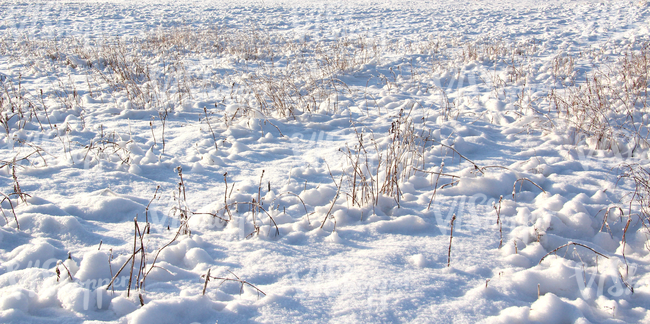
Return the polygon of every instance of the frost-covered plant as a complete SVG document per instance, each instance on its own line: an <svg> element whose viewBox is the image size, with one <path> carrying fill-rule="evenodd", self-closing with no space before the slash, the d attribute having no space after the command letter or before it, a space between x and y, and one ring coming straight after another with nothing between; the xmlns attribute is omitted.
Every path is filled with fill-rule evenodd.
<svg viewBox="0 0 650 324"><path fill-rule="evenodd" d="M423 162L422 147L427 143L416 133L411 116L402 110L391 126L386 136L378 140L370 130L370 136L364 134L364 129L356 130L357 142L353 147L347 147L344 153L347 157L348 167L346 172L349 191L347 195L351 200L353 205L363 206L369 204L374 206L378 204L380 195L385 195L394 198L398 204L402 194L398 184L412 175Z"/></svg>
<svg viewBox="0 0 650 324"><path fill-rule="evenodd" d="M619 179L631 179L634 183L634 190L626 199L628 206L628 220L633 217L638 219L642 226L646 231L646 240L645 247L650 253L650 169L647 168L640 165L624 165L621 174L619 175ZM629 225L624 228L626 232Z"/></svg>
<svg viewBox="0 0 650 324"><path fill-rule="evenodd" d="M596 69L590 74L583 81L552 92L549 99L560 117L567 121L568 126L575 134L577 143L583 138L591 148L632 154L637 150L650 148L648 141L649 132L647 116L649 103L648 90L650 78L648 67L650 56L650 44L642 44L638 50L625 51L614 65L610 66L606 65ZM564 76L573 65L573 61L566 58L557 58L555 70Z"/></svg>

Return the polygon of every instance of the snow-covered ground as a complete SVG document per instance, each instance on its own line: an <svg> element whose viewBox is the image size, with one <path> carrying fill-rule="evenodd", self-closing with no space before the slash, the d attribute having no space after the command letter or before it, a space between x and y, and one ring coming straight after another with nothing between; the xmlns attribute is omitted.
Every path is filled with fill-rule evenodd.
<svg viewBox="0 0 650 324"><path fill-rule="evenodd" d="M648 61L650 57L650 10L645 1L473 1L355 1L261 1L216 3L205 1L0 2L0 200L0 322L232 323L237 322L615 323L650 322L650 237L648 169Z"/></svg>

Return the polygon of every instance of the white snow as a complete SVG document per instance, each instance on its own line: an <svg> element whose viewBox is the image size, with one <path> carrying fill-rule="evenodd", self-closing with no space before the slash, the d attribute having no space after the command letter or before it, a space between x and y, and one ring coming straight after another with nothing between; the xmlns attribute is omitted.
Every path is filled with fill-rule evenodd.
<svg viewBox="0 0 650 324"><path fill-rule="evenodd" d="M650 323L649 117L647 61L650 57L650 7L646 1L390 1L231 1L104 0L98 1L0 1L0 278L0 323L171 323L292 322L543 323Z"/></svg>

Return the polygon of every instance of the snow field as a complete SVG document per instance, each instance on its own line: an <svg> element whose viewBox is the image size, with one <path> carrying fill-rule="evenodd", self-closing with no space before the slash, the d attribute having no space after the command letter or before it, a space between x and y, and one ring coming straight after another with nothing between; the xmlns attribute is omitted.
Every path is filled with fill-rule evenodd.
<svg viewBox="0 0 650 324"><path fill-rule="evenodd" d="M648 313L648 128L648 6L643 2L497 2L451 2L398 4L390 2L229 4L118 1L95 3L0 3L5 16L0 24L0 103L0 188L4 217L0 218L0 318L2 322L298 322L621 323L650 321Z"/></svg>

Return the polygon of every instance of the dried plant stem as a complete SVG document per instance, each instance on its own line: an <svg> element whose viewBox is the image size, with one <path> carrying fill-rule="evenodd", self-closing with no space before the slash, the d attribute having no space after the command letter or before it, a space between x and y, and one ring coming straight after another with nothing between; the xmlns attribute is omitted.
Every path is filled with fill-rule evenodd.
<svg viewBox="0 0 650 324"><path fill-rule="evenodd" d="M453 236L454 223L456 219L456 214L453 214L450 224L450 238L448 252L448 260L447 267L450 267L451 253L452 244Z"/></svg>
<svg viewBox="0 0 650 324"><path fill-rule="evenodd" d="M107 288L112 286L114 282L120 274L132 259L140 250L138 249L135 253L131 254L127 260L126 260L122 266L116 273L111 280L107 286Z"/></svg>
<svg viewBox="0 0 650 324"><path fill-rule="evenodd" d="M309 221L309 215L310 215L307 210L306 206L302 198L298 195L291 192L284 192L284 193L277 195L273 201L271 203L272 206L275 199L277 199L284 195L290 195L298 199L301 203L302 204L305 211L305 215L307 218L308 223Z"/></svg>
<svg viewBox="0 0 650 324"><path fill-rule="evenodd" d="M519 182L521 182L520 190L521 190L521 186L523 186L523 182L526 181L530 182L531 183L538 188L544 193L546 194L547 192L540 186L528 178L519 178L514 182L512 192L513 200L517 201L516 200L515 196L516 190L516 184Z"/></svg>
<svg viewBox="0 0 650 324"><path fill-rule="evenodd" d="M257 199L257 203L261 205L262 204L261 197L261 191L262 183L265 171L266 170L262 170L262 172L259 183L258 190ZM255 217L255 212L259 213L259 209L258 207L256 211L254 208L254 215ZM254 217L254 221L255 223L255 219Z"/></svg>
<svg viewBox="0 0 650 324"><path fill-rule="evenodd" d="M622 272L621 274L619 270L619 276L624 285L630 290L633 295L634 292L634 287L627 282L623 277Z"/></svg>
<svg viewBox="0 0 650 324"><path fill-rule="evenodd" d="M208 277L210 279L222 280L221 284L220 285L227 281L231 281L240 283L241 284L240 289L240 294L243 293L243 285L247 285L256 290L259 296L260 293L266 296L266 293L265 293L254 285L247 281L241 279L232 272L228 271L229 272L234 276L235 276L235 279L232 278L218 277L209 276L209 271L207 276L205 275L201 275L201 278L206 277L205 285L204 288L204 292L207 286Z"/></svg>
<svg viewBox="0 0 650 324"><path fill-rule="evenodd" d="M183 177L182 172L182 167L180 166L179 165L176 169L179 175L181 181L179 184L179 192L181 188L182 189L183 199L184 202L187 203L185 186ZM179 193L179 199L180 197L180 191Z"/></svg>
<svg viewBox="0 0 650 324"><path fill-rule="evenodd" d="M140 281L141 276L144 276L144 270L146 267L146 251L144 246L143 231L141 231L137 222L137 218L136 217L135 226L136 234L140 240L140 249L141 257L138 272L137 278L136 285L139 289L143 289L144 281ZM148 230L148 223L145 226L145 231Z"/></svg>
<svg viewBox="0 0 650 324"><path fill-rule="evenodd" d="M71 273L67 267L63 262L59 261L57 263L56 273L57 271L57 282L59 278L59 275L60 271L58 269L58 265L60 265L64 267L65 268L67 273L70 280L73 281L73 277L72 277Z"/></svg>
<svg viewBox="0 0 650 324"><path fill-rule="evenodd" d="M436 193L438 188L438 184L441 176L443 174L443 170L445 165L444 162L442 162L440 167L440 171L437 175L436 181L434 187L434 191L431 197L430 201L428 205L427 210L429 210L435 198Z"/></svg>
<svg viewBox="0 0 650 324"><path fill-rule="evenodd" d="M135 224L136 230L134 234L134 238L133 253L131 259L131 266L127 291L127 297L131 296L130 295L130 291L132 282L134 265L137 245L137 218L134 218L134 222Z"/></svg>
<svg viewBox="0 0 650 324"><path fill-rule="evenodd" d="M208 108L204 107L204 111L206 123L207 123L211 132L213 139L216 152L217 150L218 152L217 140L213 129L211 126L210 122L209 117L207 114L207 109Z"/></svg>
<svg viewBox="0 0 650 324"><path fill-rule="evenodd" d="M607 222L609 214L612 209L618 209L620 213L620 215L624 215L624 212L621 207L617 206L610 206L605 213L604 217L603 222L599 231L599 232L603 232L602 231L605 226L611 234L611 228L610 228L608 223Z"/></svg>
<svg viewBox="0 0 650 324"><path fill-rule="evenodd" d="M1 192L0 191L0 196L1 194L4 198L0 201L0 204L6 200L9 202L12 212L13 213L17 228L17 230L20 230L20 226L17 217L16 212L15 212L13 204L10 198L5 194ZM0 205L0 209L5 217L6 223L8 223L8 221L6 215L4 214L4 210L3 210Z"/></svg>
<svg viewBox="0 0 650 324"><path fill-rule="evenodd" d="M339 196L342 184L344 174L341 175L341 178L338 184L336 183L335 179L334 179L328 164L326 164L331 177L334 183L337 188L337 191L331 203L327 213L322 222L320 227L321 229L323 228L326 221L328 219Z"/></svg>
<svg viewBox="0 0 650 324"><path fill-rule="evenodd" d="M14 157L13 162L12 164L11 162L11 171L14 184L14 192L11 194L15 194L24 202L22 203L27 203L25 196L31 197L31 196L23 192L18 181L18 179L16 173L16 165L17 157Z"/></svg>
<svg viewBox="0 0 650 324"><path fill-rule="evenodd" d="M205 276L205 281L202 293L202 295L206 295L205 294L209 280L210 280L210 275L211 269L208 269L207 274Z"/></svg>
<svg viewBox="0 0 650 324"><path fill-rule="evenodd" d="M569 242L565 244L558 247L552 251L549 252L541 258L538 264L542 264L540 263L548 256L556 252L560 249L571 245L578 246L580 246L589 250L607 259L609 259L609 257L601 253L586 245L579 243L573 242Z"/></svg>
<svg viewBox="0 0 650 324"><path fill-rule="evenodd" d="M474 166L475 170L477 170L482 174L484 173L480 167L473 161L466 157L455 149L454 147L440 143L437 144L443 147L444 147L453 151L457 154L459 155L459 157L465 160L470 163Z"/></svg>
<svg viewBox="0 0 650 324"><path fill-rule="evenodd" d="M151 204L157 197L158 190L160 189L160 185L158 185L155 190L153 198L151 199L146 207L145 212L145 220L146 224L149 224L148 218L148 214L149 208Z"/></svg>
<svg viewBox="0 0 650 324"><path fill-rule="evenodd" d="M144 281L151 271L155 266L157 259L162 251L176 241L182 232L184 227L187 227L187 224L185 222L181 222L181 223L175 235L170 242L167 243L162 247L158 250L152 262L152 264L146 272L144 276L143 281ZM115 279L119 273L119 271L114 278Z"/></svg>
<svg viewBox="0 0 650 324"><path fill-rule="evenodd" d="M247 205L251 205L249 206L255 207L263 211L269 218L275 227L276 229L276 235L280 234L277 224L274 219L268 212L264 207L257 203L253 202L233 202L229 204L228 204L224 207L216 211L218 212L224 209L228 211L230 206Z"/></svg>
<svg viewBox="0 0 650 324"><path fill-rule="evenodd" d="M152 117L152 120L149 122L151 130L152 136L154 143L154 147L157 144L154 131L153 121L155 118L156 117Z"/></svg>
<svg viewBox="0 0 650 324"><path fill-rule="evenodd" d="M500 196L500 198L498 202L498 206L494 204L493 207L497 215L497 225L499 225L500 240L499 247L500 249L502 246L503 241L502 228L502 223L500 217L501 205L503 197L504 196Z"/></svg>

